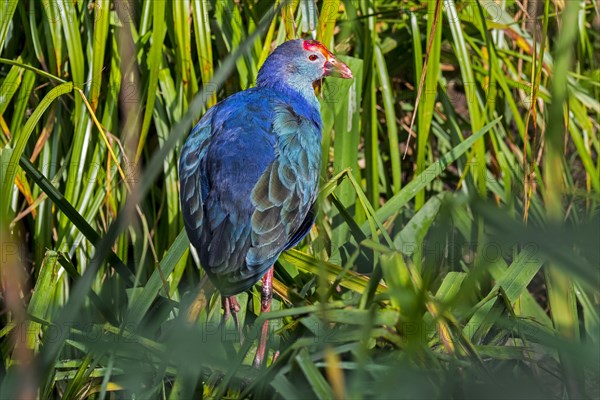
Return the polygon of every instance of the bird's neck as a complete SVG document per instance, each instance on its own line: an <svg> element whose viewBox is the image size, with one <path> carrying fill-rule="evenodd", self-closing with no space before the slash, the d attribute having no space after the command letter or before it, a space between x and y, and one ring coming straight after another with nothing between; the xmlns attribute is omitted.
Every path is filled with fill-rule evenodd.
<svg viewBox="0 0 600 400"><path fill-rule="evenodd" d="M315 107L318 112L320 109L320 104L316 96L312 83L308 83L304 81L301 82L293 79L270 79L261 80L259 76L257 83L257 87L268 87L294 97L298 96L305 100L309 105Z"/></svg>

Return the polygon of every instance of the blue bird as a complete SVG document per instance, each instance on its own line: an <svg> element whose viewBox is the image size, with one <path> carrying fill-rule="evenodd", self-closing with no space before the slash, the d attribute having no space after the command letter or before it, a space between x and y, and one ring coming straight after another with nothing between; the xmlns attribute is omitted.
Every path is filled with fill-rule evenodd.
<svg viewBox="0 0 600 400"><path fill-rule="evenodd" d="M224 318L233 313L237 323L236 312L240 309L234 296L248 289L262 278L261 312L269 312L272 296L273 265L282 252L295 246L310 230L315 220L321 158L321 137L322 123L319 104L312 85L326 76L352 78L351 70L318 41L297 39L285 42L274 50L259 71L255 87L232 95L209 109L191 132L183 147L179 164L180 194L184 224L191 243L198 251L202 268L223 296ZM265 322L254 362L257 367L263 364L269 322Z"/></svg>

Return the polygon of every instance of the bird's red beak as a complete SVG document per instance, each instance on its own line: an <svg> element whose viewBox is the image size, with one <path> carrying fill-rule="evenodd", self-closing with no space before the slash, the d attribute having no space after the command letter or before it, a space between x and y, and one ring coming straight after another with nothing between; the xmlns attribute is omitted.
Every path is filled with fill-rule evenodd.
<svg viewBox="0 0 600 400"><path fill-rule="evenodd" d="M352 72L348 66L337 58L332 54L329 54L324 65L324 75L327 76L338 77L342 78L349 79L353 78Z"/></svg>

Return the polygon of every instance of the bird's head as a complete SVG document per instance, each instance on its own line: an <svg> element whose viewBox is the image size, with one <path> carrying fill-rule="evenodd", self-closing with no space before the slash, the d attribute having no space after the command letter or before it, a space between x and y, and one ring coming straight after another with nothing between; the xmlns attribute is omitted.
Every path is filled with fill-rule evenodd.
<svg viewBox="0 0 600 400"><path fill-rule="evenodd" d="M303 51L298 59L299 64L305 64L308 75L314 73L317 78L315 80L328 76L350 79L353 77L351 71L348 66L335 57L324 45L317 41L313 40L303 40L302 45Z"/></svg>
<svg viewBox="0 0 600 400"><path fill-rule="evenodd" d="M298 39L285 42L275 49L267 59L259 72L256 85L260 86L276 80L282 79L288 83L294 85L299 84L312 85L312 83L328 76L345 78L349 79L353 77L350 68L333 55L324 45L317 41L313 40L308 40Z"/></svg>

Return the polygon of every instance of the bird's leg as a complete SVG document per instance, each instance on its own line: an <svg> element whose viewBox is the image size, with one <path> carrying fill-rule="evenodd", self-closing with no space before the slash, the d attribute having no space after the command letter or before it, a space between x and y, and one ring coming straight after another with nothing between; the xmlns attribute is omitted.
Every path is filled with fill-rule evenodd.
<svg viewBox="0 0 600 400"><path fill-rule="evenodd" d="M261 300L261 315L264 313L269 312L271 308L272 294L273 267L271 267L262 279ZM260 368L264 360L267 342L268 328L268 320L265 320L263 324L253 365L256 368Z"/></svg>
<svg viewBox="0 0 600 400"><path fill-rule="evenodd" d="M241 326L239 322L238 315L239 309L240 311L240 306L235 296L230 296L229 299L231 312L233 316L234 320L234 324L236 328L240 342L240 344L242 343L243 339Z"/></svg>
<svg viewBox="0 0 600 400"><path fill-rule="evenodd" d="M222 296L222 307L224 311L221 324L224 330L226 321L228 320L230 316L233 316L234 322L235 327L239 336L240 344L242 341L242 333L237 314L240 310L240 306L235 296L226 297Z"/></svg>
<svg viewBox="0 0 600 400"><path fill-rule="evenodd" d="M230 303L229 300L231 298L223 296L221 300L222 300L223 317L221 322L222 326L224 326L226 321L228 320L231 315Z"/></svg>

